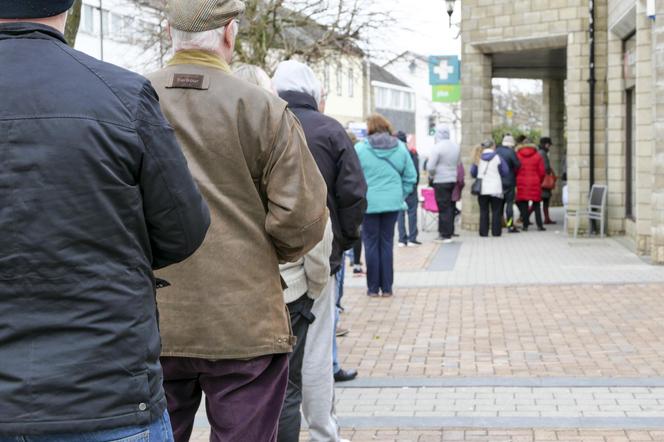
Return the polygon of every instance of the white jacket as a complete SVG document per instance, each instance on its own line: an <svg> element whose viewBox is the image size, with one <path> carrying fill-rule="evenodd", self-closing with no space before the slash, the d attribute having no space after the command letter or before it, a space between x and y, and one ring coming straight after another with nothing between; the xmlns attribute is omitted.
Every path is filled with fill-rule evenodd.
<svg viewBox="0 0 664 442"><path fill-rule="evenodd" d="M478 166L478 178L482 178L482 188L481 195L488 195L496 197L503 198L503 193L502 178L499 171L501 160L499 155L495 154L491 160L489 161L482 159ZM491 149L485 149L482 153L482 155L489 153L495 153L495 151Z"/></svg>
<svg viewBox="0 0 664 442"><path fill-rule="evenodd" d="M288 287L284 292L284 300L286 304L293 302L306 294L311 298L315 299L319 297L328 283L330 278L330 266L329 262L332 251L333 232L332 231L331 223L328 219L323 239L320 243L301 259L293 263L284 264L279 266L281 275Z"/></svg>

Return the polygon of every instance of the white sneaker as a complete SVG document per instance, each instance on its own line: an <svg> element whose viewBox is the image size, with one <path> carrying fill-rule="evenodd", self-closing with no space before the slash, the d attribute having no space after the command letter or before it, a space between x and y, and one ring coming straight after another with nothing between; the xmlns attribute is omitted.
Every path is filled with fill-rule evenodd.
<svg viewBox="0 0 664 442"><path fill-rule="evenodd" d="M339 439L339 442L351 442L350 440L346 439Z"/></svg>
<svg viewBox="0 0 664 442"><path fill-rule="evenodd" d="M450 238L446 239L445 239L441 242L444 244L450 244L454 242L454 240Z"/></svg>
<svg viewBox="0 0 664 442"><path fill-rule="evenodd" d="M398 247L401 248L409 246L406 244L408 243L399 242Z"/></svg>

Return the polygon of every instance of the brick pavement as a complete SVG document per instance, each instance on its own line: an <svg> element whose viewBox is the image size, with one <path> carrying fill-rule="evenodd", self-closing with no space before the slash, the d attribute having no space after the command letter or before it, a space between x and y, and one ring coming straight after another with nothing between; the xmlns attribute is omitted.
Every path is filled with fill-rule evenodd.
<svg viewBox="0 0 664 442"><path fill-rule="evenodd" d="M664 441L664 431L658 430L624 430L590 429L575 430L565 429L507 429L485 428L470 429L464 428L431 429L413 428L385 429L359 429L352 428L342 430L342 437L355 442L459 442L463 441L486 442L640 442L660 442ZM209 438L209 430L203 429L196 429L190 442L207 442ZM302 433L301 442L307 441L306 434Z"/></svg>
<svg viewBox="0 0 664 442"><path fill-rule="evenodd" d="M395 255L396 295L390 299L371 299L364 295L364 279L348 276L342 325L351 329L350 335L339 339L342 366L360 369L358 382L337 385L338 412L343 429L342 436L355 442L396 441L657 441L664 442L664 302L664 268L650 266L612 239L572 241L556 232L535 232L485 240L464 232L462 244L449 271L431 271L432 262L439 262L441 247L430 242L418 248L398 248ZM199 419L193 441L208 440L205 418ZM434 235L423 233L425 242Z"/></svg>
<svg viewBox="0 0 664 442"><path fill-rule="evenodd" d="M358 367L362 376L378 377L505 376L615 376L638 377L664 376L664 305L661 301L664 284L643 284L639 285L575 285L553 286L427 288L397 289L393 299L376 299L365 296L363 290L347 290L344 300L346 311L342 316L341 324L352 329L350 335L339 340L342 366Z"/></svg>

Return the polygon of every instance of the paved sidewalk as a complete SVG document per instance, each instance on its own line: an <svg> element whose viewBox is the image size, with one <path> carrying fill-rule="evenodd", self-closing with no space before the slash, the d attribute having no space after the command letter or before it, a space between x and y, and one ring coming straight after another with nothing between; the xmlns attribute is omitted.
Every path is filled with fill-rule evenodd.
<svg viewBox="0 0 664 442"><path fill-rule="evenodd" d="M562 230L562 212L558 209L554 211L560 223L548 227L546 232L531 231L514 234L505 233L499 238L480 238L477 232L462 231L453 244L440 245L433 243L436 232L420 232L420 239L424 244L419 247L397 248L395 252L395 285L402 288L413 287L485 286L506 285L641 283L664 282L664 267L652 266L626 248L618 238L604 238L568 237ZM365 278L359 278L347 273L346 287L365 288Z"/></svg>
<svg viewBox="0 0 664 442"><path fill-rule="evenodd" d="M664 441L664 268L651 266L614 239L569 239L556 227L547 232L531 232L485 239L467 231L454 245L434 245L432 232L421 234L424 246L395 249L396 290L394 298L367 298L364 279L348 271L341 324L352 332L339 340L341 366L360 370L358 380L337 385L337 410L343 430L342 436L355 442L398 441L604 441ZM209 433L203 413L199 415L193 441L206 441Z"/></svg>
<svg viewBox="0 0 664 442"><path fill-rule="evenodd" d="M363 377L520 376L524 377L563 376L650 377L664 376L664 284L647 285L587 285L397 289L392 299L366 297L363 290L349 290L343 300L347 311L342 315L341 324L353 331L339 341L342 366L358 367Z"/></svg>

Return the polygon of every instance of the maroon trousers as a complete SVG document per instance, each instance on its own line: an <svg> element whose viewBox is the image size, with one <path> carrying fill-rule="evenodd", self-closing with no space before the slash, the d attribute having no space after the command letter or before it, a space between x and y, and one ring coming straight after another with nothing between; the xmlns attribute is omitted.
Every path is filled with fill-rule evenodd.
<svg viewBox="0 0 664 442"><path fill-rule="evenodd" d="M200 406L202 393L205 393L207 417L211 426L211 442L237 442L276 441L278 424L288 381L288 354L261 357L247 361L231 360L212 361L193 358L167 357L160 358L164 374L164 383L175 442L188 442L193 429L195 416Z"/></svg>

